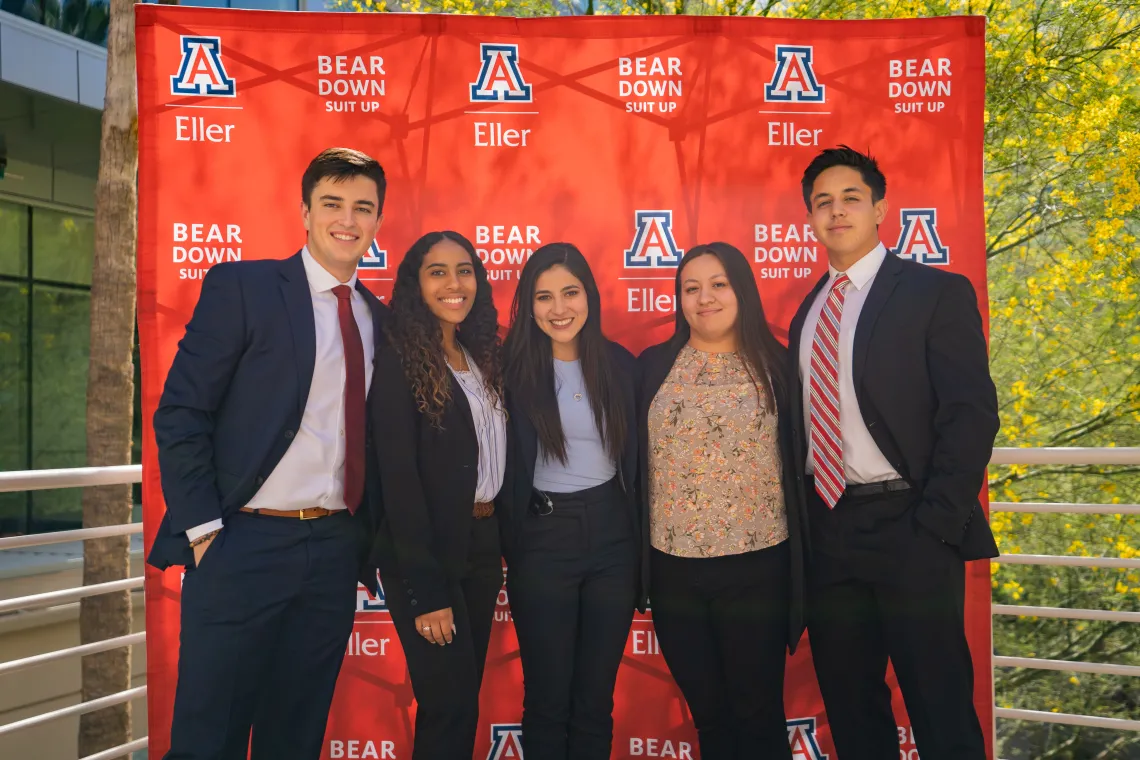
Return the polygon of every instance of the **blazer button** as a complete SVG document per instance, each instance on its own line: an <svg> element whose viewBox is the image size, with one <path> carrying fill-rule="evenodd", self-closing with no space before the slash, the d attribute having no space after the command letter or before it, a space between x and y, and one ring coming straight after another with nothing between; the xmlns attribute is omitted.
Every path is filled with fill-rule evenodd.
<svg viewBox="0 0 1140 760"><path fill-rule="evenodd" d="M295 433L291 430L286 430L284 434L285 438L290 440L294 438Z"/></svg>
<svg viewBox="0 0 1140 760"><path fill-rule="evenodd" d="M407 593L410 597L414 593L412 589L408 589L407 592Z"/></svg>
<svg viewBox="0 0 1140 760"><path fill-rule="evenodd" d="M410 605L414 607L415 606L417 606L417 600L413 599L410 601Z"/></svg>
<svg viewBox="0 0 1140 760"><path fill-rule="evenodd" d="M265 480L265 478L260 476L256 479L256 484L260 486L260 485L264 484Z"/></svg>

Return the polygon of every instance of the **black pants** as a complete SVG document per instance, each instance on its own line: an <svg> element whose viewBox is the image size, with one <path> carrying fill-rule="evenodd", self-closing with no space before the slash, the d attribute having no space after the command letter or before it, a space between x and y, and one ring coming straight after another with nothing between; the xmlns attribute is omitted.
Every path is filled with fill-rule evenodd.
<svg viewBox="0 0 1140 760"><path fill-rule="evenodd" d="M182 589L181 625L178 679L168 760L245 760L252 735L251 757L255 760L277 760L284 757L315 760L320 756L330 704L354 619L360 542L360 525L346 512L308 521L238 513L230 517L203 557L201 567L187 569Z"/></svg>
<svg viewBox="0 0 1140 760"><path fill-rule="evenodd" d="M519 643L524 679L522 738L524 756L541 760L607 760L611 754L613 691L634 611L638 560L631 511L615 480L606 484L572 494L549 494L554 504L552 514L541 516L529 513L522 520L517 553L508 566L508 594Z"/></svg>
<svg viewBox="0 0 1140 760"><path fill-rule="evenodd" d="M655 627L663 655L688 704L697 730L702 760L791 759L783 698L784 677L789 625L790 549L787 540L775 546L754 552L711 558L681 558L652 549L650 596Z"/></svg>
<svg viewBox="0 0 1140 760"><path fill-rule="evenodd" d="M813 659L837 753L845 760L893 760L899 756L898 732L885 679L888 659L893 665L912 725L918 751L924 760L985 760L984 738L973 703L973 666L964 631L964 564L954 549L919 524L914 515L919 496L912 491L859 498L842 497L833 511L826 508L809 482L809 506L813 528L813 562L809 595L808 626Z"/></svg>
<svg viewBox="0 0 1140 760"><path fill-rule="evenodd" d="M470 760L473 754L478 721L479 695L498 593L503 585L503 574L496 517L471 520L471 542L464 575L451 585L450 594L456 631L452 643L445 646L434 644L423 638L415 623L416 616L428 611L415 609L401 593L386 593L386 600L404 652L417 705L412 760ZM386 589L402 589L402 580L396 572L380 571Z"/></svg>

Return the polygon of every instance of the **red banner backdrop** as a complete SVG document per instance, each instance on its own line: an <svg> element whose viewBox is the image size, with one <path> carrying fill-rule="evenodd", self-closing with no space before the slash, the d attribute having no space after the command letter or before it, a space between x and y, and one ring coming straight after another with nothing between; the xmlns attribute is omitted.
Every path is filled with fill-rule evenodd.
<svg viewBox="0 0 1140 760"><path fill-rule="evenodd" d="M635 351L667 337L673 313L672 278L681 254L696 243L725 240L743 249L753 262L767 312L781 338L800 300L827 267L826 254L808 229L798 183L803 168L821 148L843 143L873 151L889 179L891 209L881 239L899 255L968 275L985 305L982 139L984 96L984 19L974 18L847 22L673 17L515 19L381 14L271 13L141 5L137 7L140 157L139 314L143 369L145 527L148 547L164 509L151 421L170 364L208 267L220 261L286 257L305 242L299 215L299 180L307 161L328 145L357 147L380 160L390 177L384 223L360 278L384 298L402 254L423 231L457 229L474 241L489 270L504 318L523 262L543 242L572 241L589 257L602 289L606 331ZM323 758L409 758L416 707L401 650L383 601L360 589L357 619L329 721ZM659 652L650 616L637 616L616 688L614 757L696 759L697 747L689 714ZM150 747L155 758L166 750L176 678L181 573L146 570ZM505 590L500 600L483 691L477 759L520 758L521 673ZM836 760L805 639L787 672L788 729L796 760ZM989 566L969 566L966 620L977 672L976 704L985 726L992 725ZM901 760L916 760L917 750L896 688Z"/></svg>

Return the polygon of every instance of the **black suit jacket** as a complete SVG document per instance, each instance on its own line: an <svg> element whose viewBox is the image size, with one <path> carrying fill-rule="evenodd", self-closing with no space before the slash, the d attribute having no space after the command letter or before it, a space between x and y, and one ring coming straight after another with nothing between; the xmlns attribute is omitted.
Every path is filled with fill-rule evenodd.
<svg viewBox="0 0 1140 760"><path fill-rule="evenodd" d="M500 528L505 555L509 563L530 501L539 449L537 432L530 418L512 398L511 389L507 388L507 399L509 418L509 443L506 478L499 502L500 516ZM611 357L626 404L626 426L628 433L618 469L621 485L626 495L638 542L638 553L644 558L646 545L641 530L642 520L637 492L639 480L637 420L637 364L632 354L618 343L608 342ZM639 585L638 606L643 612L646 589L643 577Z"/></svg>
<svg viewBox="0 0 1140 760"><path fill-rule="evenodd" d="M185 530L218 518L225 520L247 503L277 466L299 428L314 372L316 340L312 299L301 254L284 259L222 263L211 268L203 281L200 296L168 375L154 419L162 488L167 508L147 561L158 569L194 563ZM370 536L378 514L376 471L367 472L365 497L355 517L365 522L365 534ZM374 338L379 349L388 309L359 281L356 286L372 309ZM372 402L379 383L374 369L368 401ZM368 581L368 572L362 565L362 580ZM375 571L368 584L375 590Z"/></svg>
<svg viewBox="0 0 1140 760"><path fill-rule="evenodd" d="M797 475L794 464L791 423L788 399L777 398L778 426L782 466L782 481L787 519L791 565L790 609L788 639L789 652L794 653L804 630L805 568L809 549L805 503L802 490L802 475ZM642 385L639 402L639 437L641 452L640 490L642 504L644 545L649 546L649 431L648 427L649 411L657 392L666 379L683 345L667 341L646 349L638 359ZM643 565L643 575L648 578L648 550L645 551Z"/></svg>
<svg viewBox="0 0 1140 760"><path fill-rule="evenodd" d="M920 524L957 550L965 561L996 556L998 551L978 499L999 424L996 391L989 373L987 349L975 292L967 277L887 255L876 277L858 318L852 353L852 375L860 413L878 447L897 472L922 494L914 516ZM808 310L829 276L825 274L801 305L789 330L790 386L794 389L792 411L797 471L802 475L808 452L798 360L800 342L814 337L801 334Z"/></svg>
<svg viewBox="0 0 1140 760"><path fill-rule="evenodd" d="M407 594L417 615L453 606L449 587L464 575L469 552L472 516L478 477L478 441L469 403L459 382L448 372L451 397L438 428L419 410L410 386L405 377L398 353L389 345L378 354L375 376L384 390L371 406L374 455L377 459L381 483L383 514L371 555L386 583L398 578L403 584L386 592Z"/></svg>

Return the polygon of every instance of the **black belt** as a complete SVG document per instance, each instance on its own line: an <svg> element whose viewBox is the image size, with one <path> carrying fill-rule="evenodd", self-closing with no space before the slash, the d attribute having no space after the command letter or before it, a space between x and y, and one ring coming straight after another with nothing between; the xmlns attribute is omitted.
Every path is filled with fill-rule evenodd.
<svg viewBox="0 0 1140 760"><path fill-rule="evenodd" d="M908 482L902 479L895 479L891 480L864 484L848 484L844 491L844 496L856 498L909 490L911 486Z"/></svg>

